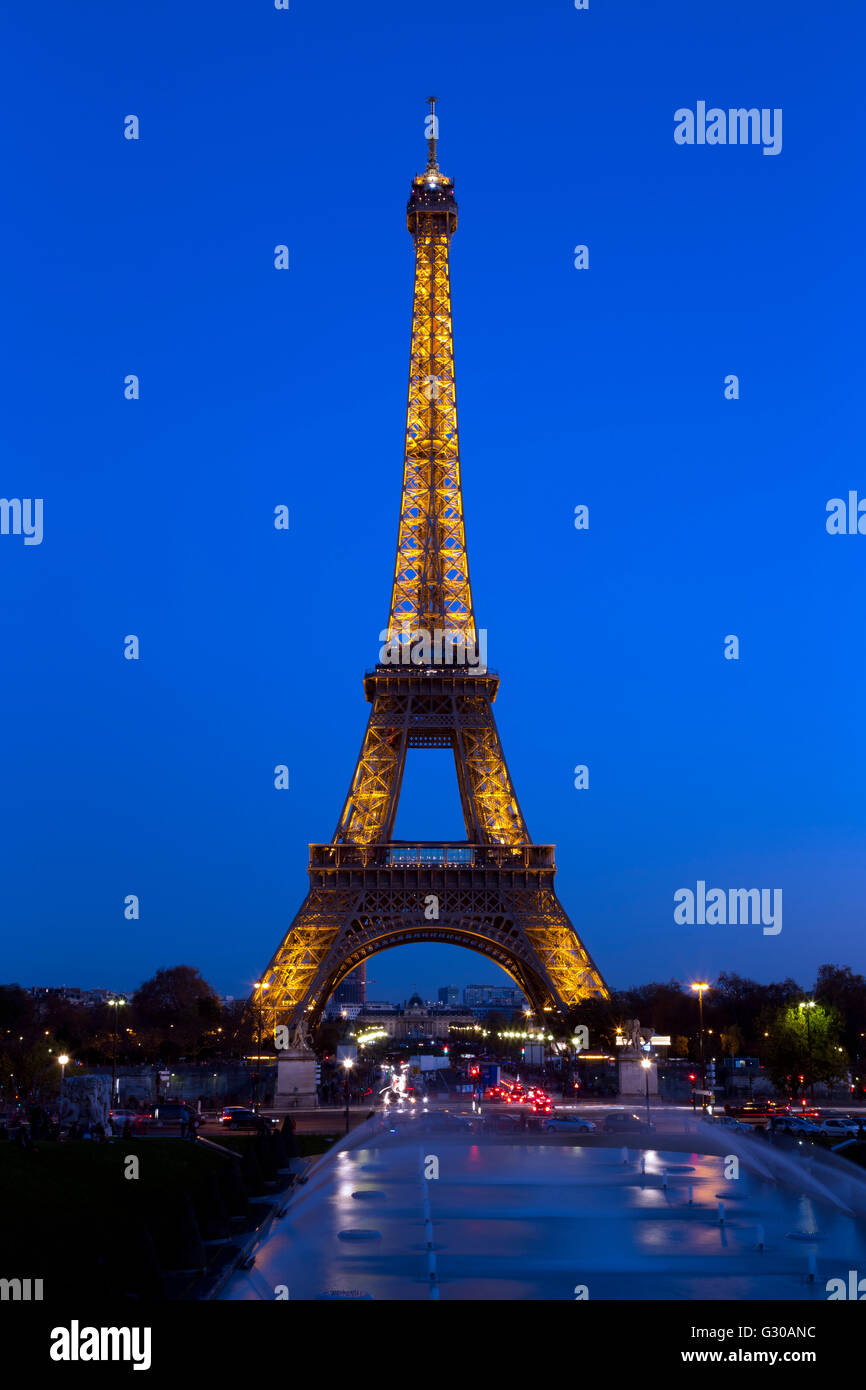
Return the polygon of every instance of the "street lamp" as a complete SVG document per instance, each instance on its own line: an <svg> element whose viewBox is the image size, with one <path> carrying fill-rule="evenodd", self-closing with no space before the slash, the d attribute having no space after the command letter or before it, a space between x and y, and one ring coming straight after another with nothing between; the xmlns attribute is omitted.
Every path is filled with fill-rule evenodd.
<svg viewBox="0 0 866 1390"><path fill-rule="evenodd" d="M126 1006L127 1000L123 997L116 996L107 1000L108 1006L113 1008L113 1042L112 1065L112 1106L116 1105L117 1077L117 1011L120 1006Z"/></svg>
<svg viewBox="0 0 866 1390"><path fill-rule="evenodd" d="M353 1064L353 1059L349 1057L343 1058L344 1074L345 1102L345 1133L349 1134L349 1101L350 1097L349 1086L349 1074Z"/></svg>
<svg viewBox="0 0 866 1390"><path fill-rule="evenodd" d="M61 1054L57 1059L61 1067L60 1093L59 1106L59 1124L58 1141L62 1141L63 1133L63 1096L65 1069L70 1059L67 1054Z"/></svg>
<svg viewBox="0 0 866 1390"><path fill-rule="evenodd" d="M652 1063L649 1058L642 1058L640 1064L644 1071L645 1075L647 1123L650 1124L650 1103L649 1076Z"/></svg>
<svg viewBox="0 0 866 1390"><path fill-rule="evenodd" d="M704 1046L703 1009L703 992L711 987L708 982L695 982L691 984L692 990L697 991L699 996L700 1042L701 1086L702 1091L706 1092L706 1080ZM702 1108L706 1109L706 1096L705 1093L702 1097Z"/></svg>
<svg viewBox="0 0 866 1390"><path fill-rule="evenodd" d="M263 1037L263 992L270 986L265 982L255 982L254 987L258 992L258 1042L255 1085L253 1098L254 1106L258 1104L259 1086L259 1078L261 1066L261 1057Z"/></svg>
<svg viewBox="0 0 866 1390"><path fill-rule="evenodd" d="M806 1018L807 1032L808 1068L808 1081L810 1097L814 1101L814 1088L812 1074L812 1054L811 1039L810 1014L807 1010L805 1017ZM815 1007L815 1000L801 1001L797 1007L801 1010L805 1009L810 1010Z"/></svg>

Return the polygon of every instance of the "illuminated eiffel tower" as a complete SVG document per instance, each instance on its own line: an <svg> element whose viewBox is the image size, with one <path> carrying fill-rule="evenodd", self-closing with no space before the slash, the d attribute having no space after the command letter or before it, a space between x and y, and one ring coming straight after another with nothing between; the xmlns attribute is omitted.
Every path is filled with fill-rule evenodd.
<svg viewBox="0 0 866 1390"><path fill-rule="evenodd" d="M347 974L374 954L405 943L440 942L467 947L491 959L511 975L530 1002L539 1022L592 996L608 997L606 985L555 894L554 846L532 843L511 780L492 711L500 680L486 665L484 636L476 628L465 536L458 439L449 266L450 242L458 221L453 182L438 169L436 99L430 98L427 170L413 179L407 212L415 253L411 350L401 509L387 639L363 685L371 711L348 795L330 843L310 845L309 893L257 986L253 1004L270 1028L286 1023L293 1048L306 1046L329 997ZM406 756L409 748L450 748L454 755L466 835L463 842L394 842L393 833Z"/></svg>

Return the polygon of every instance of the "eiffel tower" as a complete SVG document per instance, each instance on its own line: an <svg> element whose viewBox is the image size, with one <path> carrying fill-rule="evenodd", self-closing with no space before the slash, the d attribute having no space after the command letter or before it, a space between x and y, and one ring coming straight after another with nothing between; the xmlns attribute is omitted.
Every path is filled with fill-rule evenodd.
<svg viewBox="0 0 866 1390"><path fill-rule="evenodd" d="M449 265L450 242L458 221L453 181L438 168L436 98L429 98L427 170L413 179L406 213L415 251L410 369L401 508L389 619L377 665L365 675L364 689L371 711L349 792L330 843L310 845L308 894L257 986L252 1003L271 1028L286 1023L292 1048L307 1046L328 999L345 976L372 955L405 943L442 942L469 948L502 966L525 994L539 1023L590 996L608 997L608 990L555 893L554 846L532 843L510 776L492 711L500 680L486 665L486 642L476 628L465 536L458 438ZM406 756L409 748L449 748L453 751L467 840L460 842L395 843L393 833Z"/></svg>

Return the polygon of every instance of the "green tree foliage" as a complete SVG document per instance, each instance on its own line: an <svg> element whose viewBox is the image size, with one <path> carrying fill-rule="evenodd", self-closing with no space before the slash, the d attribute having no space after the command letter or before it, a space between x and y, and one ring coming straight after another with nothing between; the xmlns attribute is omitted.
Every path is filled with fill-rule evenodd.
<svg viewBox="0 0 866 1390"><path fill-rule="evenodd" d="M775 1084L782 1090L790 1089L792 1095L807 1091L811 1082L833 1081L843 1077L850 1062L842 1044L843 1018L835 1007L816 1004L810 1007L810 1001L803 999L783 1006L765 1015L769 1036L763 1040L762 1059Z"/></svg>
<svg viewBox="0 0 866 1390"><path fill-rule="evenodd" d="M824 964L819 969L813 997L823 1004L835 1008L843 1019L842 1042L851 1060L866 1056L866 978L848 968Z"/></svg>

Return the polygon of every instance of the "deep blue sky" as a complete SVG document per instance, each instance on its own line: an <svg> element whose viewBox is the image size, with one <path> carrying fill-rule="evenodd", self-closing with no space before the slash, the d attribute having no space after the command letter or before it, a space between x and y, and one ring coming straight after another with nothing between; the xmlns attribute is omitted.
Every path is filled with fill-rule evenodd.
<svg viewBox="0 0 866 1390"><path fill-rule="evenodd" d="M563 0L440 0L429 6L293 0L288 14L264 0L135 6L47 2L7 12L2 36L5 317L0 496L44 498L44 544L0 535L3 979L130 988L161 965L194 963L221 992L243 994L278 944L305 892L307 843L331 836L367 720L361 682L387 614L401 473L412 263L404 210L411 177L423 165L425 96L439 95L441 167L455 178L461 216L451 261L465 501L475 606L503 685L495 711L532 837L558 844L559 894L610 984L739 971L809 981L828 958L864 970L864 538L826 535L826 500L866 486L863 411L863 6L855 1L737 0L718 6ZM696 882L784 889L784 931L675 925L672 894ZM673 112L697 104L783 108L783 152L675 145ZM499 976L481 957L434 946L387 953L369 965L376 998ZM453 771L431 754L408 772L399 828L406 837L460 834ZM125 894L141 895L141 921L123 920ZM122 659L125 634L141 637L141 661ZM573 530L574 504L590 505L590 531ZM291 270L273 270L273 246L290 245ZM141 376L141 401L122 399L126 374ZM590 245L590 271L572 268L574 244ZM725 634L740 636L740 662L722 659ZM590 765L590 790L573 790L574 764ZM278 502L292 511L287 535L271 527ZM140 116L141 140L123 140L123 117ZM291 790L273 790L276 763L289 764ZM738 373L742 399L724 400L723 378Z"/></svg>

